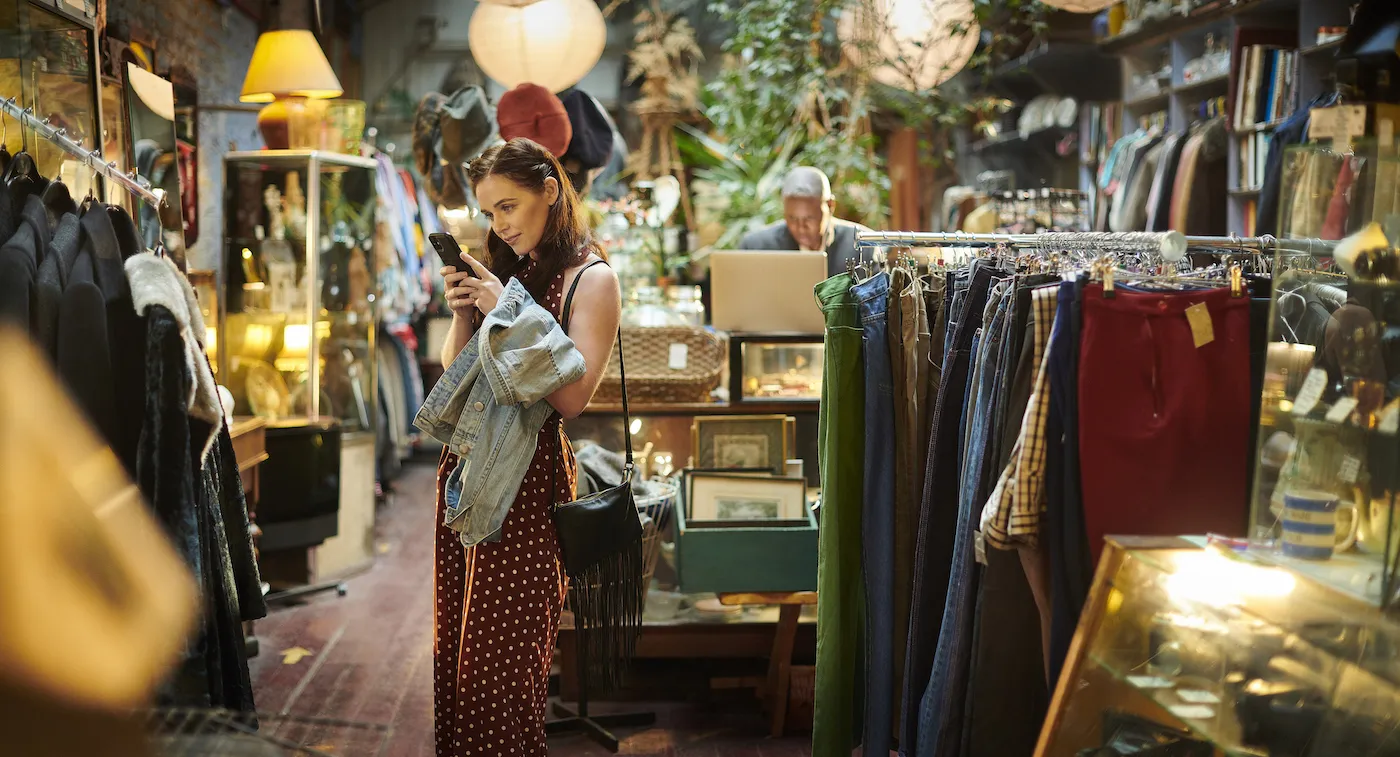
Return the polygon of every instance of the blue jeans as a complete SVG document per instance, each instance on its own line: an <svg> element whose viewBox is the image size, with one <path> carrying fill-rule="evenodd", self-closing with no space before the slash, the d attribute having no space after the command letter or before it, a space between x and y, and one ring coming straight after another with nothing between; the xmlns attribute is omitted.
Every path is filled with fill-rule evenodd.
<svg viewBox="0 0 1400 757"><path fill-rule="evenodd" d="M959 754L972 649L974 612L980 573L975 561L974 536L985 495L987 449L994 421L1000 365L1014 293L1007 295L1008 283L999 283L991 294L987 311L993 313L978 346L973 378L969 385L972 391L965 417L968 429L959 495L955 542L948 587L933 668L921 704L917 752L918 757Z"/></svg>
<svg viewBox="0 0 1400 757"><path fill-rule="evenodd" d="M862 512L862 562L866 594L867 652L864 747L865 754L888 754L892 740L894 669L894 589L895 443L893 385L887 316L890 293L890 276L882 272L851 289L858 302L863 332L863 355L866 374L865 387L864 504Z"/></svg>
<svg viewBox="0 0 1400 757"><path fill-rule="evenodd" d="M958 516L957 496L961 466L963 401L970 380L973 339L982 325L982 315L994 277L992 270L980 266L971 276L957 313L949 319L950 348L945 352L942 377L931 427L914 572L914 599L911 609L903 695L901 702L900 753L911 754L918 741L920 711L923 694L932 671L949 584Z"/></svg>

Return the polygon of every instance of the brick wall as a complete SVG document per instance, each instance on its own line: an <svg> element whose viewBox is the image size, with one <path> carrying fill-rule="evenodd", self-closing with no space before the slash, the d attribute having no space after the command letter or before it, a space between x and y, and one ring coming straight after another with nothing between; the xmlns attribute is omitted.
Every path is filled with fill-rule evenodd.
<svg viewBox="0 0 1400 757"><path fill-rule="evenodd" d="M261 145L254 113L229 112L209 106L238 105L238 97L258 35L256 23L237 10L226 8L214 0L108 0L108 28L128 30L130 38L147 42L155 47L159 72L167 76L171 67L182 67L193 75L198 93L199 115L199 237L187 252L190 269L213 269L218 265L222 235L223 156L233 144L238 149L258 149Z"/></svg>

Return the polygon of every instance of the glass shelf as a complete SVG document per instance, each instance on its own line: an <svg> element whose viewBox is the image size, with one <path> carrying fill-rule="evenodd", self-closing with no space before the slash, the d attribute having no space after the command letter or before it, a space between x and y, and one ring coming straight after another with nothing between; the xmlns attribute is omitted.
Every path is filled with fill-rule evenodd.
<svg viewBox="0 0 1400 757"><path fill-rule="evenodd" d="M238 413L261 416L271 421L334 417L345 433L374 432L376 398L374 239L375 215L375 163L360 157L301 151L267 151L227 155L226 238L219 332L220 376L234 395Z"/></svg>

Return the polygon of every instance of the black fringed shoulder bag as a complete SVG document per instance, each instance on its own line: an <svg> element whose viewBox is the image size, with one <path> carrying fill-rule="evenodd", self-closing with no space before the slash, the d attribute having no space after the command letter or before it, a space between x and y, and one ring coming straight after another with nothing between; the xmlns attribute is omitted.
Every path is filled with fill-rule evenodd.
<svg viewBox="0 0 1400 757"><path fill-rule="evenodd" d="M626 668L633 655L640 630L646 588L643 584L643 531L632 489L634 462L620 327L618 333L618 354L622 385L623 436L627 453L621 483L575 501L555 504L552 512L565 570L570 580L570 602L579 636L580 673L588 684L605 689L619 688ZM598 260L585 266L574 279L563 305L561 324L567 334L573 296L584 271L605 261ZM553 482L558 460L551 468L551 497L556 491ZM559 435L559 452L563 454L563 433Z"/></svg>

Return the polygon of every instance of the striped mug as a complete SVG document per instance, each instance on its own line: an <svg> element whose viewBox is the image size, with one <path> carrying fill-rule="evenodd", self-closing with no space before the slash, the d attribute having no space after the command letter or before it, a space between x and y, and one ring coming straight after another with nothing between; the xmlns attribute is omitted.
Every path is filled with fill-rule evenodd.
<svg viewBox="0 0 1400 757"><path fill-rule="evenodd" d="M1282 551L1287 556L1300 559L1317 560L1326 560L1332 557L1339 541L1349 542L1352 537L1349 533L1347 539L1338 540L1338 510L1349 511L1351 516L1343 521L1352 529L1356 528L1355 506L1349 503L1341 503L1335 494L1318 491L1287 492L1284 496L1284 509L1282 521Z"/></svg>

